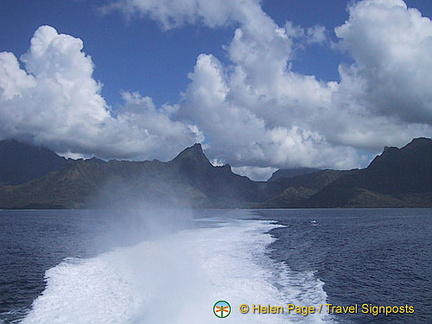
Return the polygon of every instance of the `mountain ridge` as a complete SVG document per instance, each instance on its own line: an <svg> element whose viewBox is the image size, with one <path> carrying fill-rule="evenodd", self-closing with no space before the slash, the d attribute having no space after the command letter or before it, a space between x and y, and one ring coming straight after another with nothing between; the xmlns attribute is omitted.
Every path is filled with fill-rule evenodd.
<svg viewBox="0 0 432 324"><path fill-rule="evenodd" d="M52 171L59 169L62 165L66 163L66 159L62 158L52 151L45 148L30 145L11 139L8 140L0 141L0 183L15 185L24 183L38 178Z"/></svg>
<svg viewBox="0 0 432 324"><path fill-rule="evenodd" d="M402 148L388 147L384 149L383 153L375 157L371 162L368 167L346 177L341 178L329 184L317 193L304 202L305 207L378 207L425 207L432 206L432 140L427 138L416 138Z"/></svg>
<svg viewBox="0 0 432 324"><path fill-rule="evenodd" d="M293 174L289 177L278 176L268 181L253 181L246 177L233 173L229 164L222 166L213 166L204 154L201 144L196 144L183 150L172 161L162 162L157 160L137 162L112 160L105 161L94 158L87 160L67 160L59 157L53 152L46 149L24 146L30 152L42 152L41 161L52 159L60 163L43 170L44 174L24 182L14 183L3 183L0 187L0 208L105 208L130 206L141 201L150 201L154 203L189 206L196 208L294 208L343 207L432 207L432 140L428 138L418 138L401 148L385 148L383 152L372 160L367 168L350 170L300 170L300 174ZM9 149L15 145L19 148L23 148L20 143L8 141ZM0 164L8 160L0 157ZM4 141L0 141L0 148L4 146Z"/></svg>

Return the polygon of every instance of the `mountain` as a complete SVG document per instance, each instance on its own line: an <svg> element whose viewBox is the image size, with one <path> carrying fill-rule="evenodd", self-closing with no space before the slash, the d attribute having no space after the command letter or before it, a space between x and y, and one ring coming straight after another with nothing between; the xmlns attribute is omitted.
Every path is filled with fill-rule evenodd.
<svg viewBox="0 0 432 324"><path fill-rule="evenodd" d="M310 198L325 187L338 179L357 172L359 170L348 170L344 171L334 170L322 170L304 174L288 178L283 177L267 182L267 197L269 197L262 205L262 207L273 208L303 208L306 200Z"/></svg>
<svg viewBox="0 0 432 324"><path fill-rule="evenodd" d="M281 178L292 178L294 177L317 172L321 171L320 169L312 168L294 168L290 169L282 169L275 171L272 175L268 180L269 181L274 181Z"/></svg>
<svg viewBox="0 0 432 324"><path fill-rule="evenodd" d="M417 138L402 148L389 147L385 148L383 153L375 158L367 168L336 180L323 188L303 203L303 207L432 207L432 140L428 138Z"/></svg>
<svg viewBox="0 0 432 324"><path fill-rule="evenodd" d="M229 165L215 167L208 161L199 143L181 152L176 158L169 162L151 161L138 162L120 161L113 160L106 162L95 158L88 160L68 160L61 168L42 177L19 185L5 185L0 188L0 208L82 208L105 207L132 207L146 201L155 204L170 204L197 207L249 207L260 202L260 196L257 189L257 184L246 177L234 174Z"/></svg>
<svg viewBox="0 0 432 324"><path fill-rule="evenodd" d="M259 190L259 184L244 176L241 176L233 173L229 164L221 166L213 166L204 154L200 144L196 144L182 152L167 165L171 167L180 175L183 182L197 189L205 195L215 206L224 207L248 205L260 203L263 199L263 195Z"/></svg>
<svg viewBox="0 0 432 324"><path fill-rule="evenodd" d="M87 160L66 160L46 149L33 147L13 141L0 141L0 164L2 168L2 183L0 187L0 208L89 208L138 207L144 203L163 205L188 206L198 208L297 208L320 207L432 207L432 140L427 138L417 138L403 148L386 147L383 153L375 158L366 169L344 170L304 170L297 172L276 172L271 181L257 182L233 173L230 165L212 166L198 143L184 150L170 162L150 161L136 162L112 160L107 162L95 158Z"/></svg>
<svg viewBox="0 0 432 324"><path fill-rule="evenodd" d="M20 184L39 178L53 171L60 169L61 166L66 163L66 159L60 157L52 151L42 147L37 147L19 142L15 140L5 140L0 142L0 184L9 184L13 185Z"/></svg>

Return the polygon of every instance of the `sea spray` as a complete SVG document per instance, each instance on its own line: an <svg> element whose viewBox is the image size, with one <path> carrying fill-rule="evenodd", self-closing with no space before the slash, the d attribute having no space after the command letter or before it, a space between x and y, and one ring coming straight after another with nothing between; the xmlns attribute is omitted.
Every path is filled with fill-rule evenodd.
<svg viewBox="0 0 432 324"><path fill-rule="evenodd" d="M212 311L213 304L218 300L228 300L233 308L232 314L223 321L230 323L285 323L290 321L305 320L294 316L278 315L266 316L249 314L243 315L237 311L240 304L265 303L283 304L288 302L307 301L305 296L299 296L299 291L287 286L290 276L296 276L282 263L276 263L269 257L267 247L274 239L268 234L269 230L278 226L268 221L242 220L218 220L212 221L206 218L206 222L198 221L200 227L187 229L142 242L133 246L120 248L89 259L67 259L58 266L46 271L47 287L43 294L34 301L32 311L22 323L211 323L220 321ZM312 276L308 293L325 302L325 295L319 282ZM306 319L313 322L322 321L320 317L314 316ZM212 224L204 227L203 223Z"/></svg>

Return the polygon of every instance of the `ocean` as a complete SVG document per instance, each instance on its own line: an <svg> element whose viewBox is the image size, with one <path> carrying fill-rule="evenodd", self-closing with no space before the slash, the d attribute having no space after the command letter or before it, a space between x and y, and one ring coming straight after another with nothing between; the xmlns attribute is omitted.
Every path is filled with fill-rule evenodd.
<svg viewBox="0 0 432 324"><path fill-rule="evenodd" d="M0 210L0 323L171 323L432 323L432 209L357 209L213 210L163 209L142 207L134 209L112 211L96 210Z"/></svg>

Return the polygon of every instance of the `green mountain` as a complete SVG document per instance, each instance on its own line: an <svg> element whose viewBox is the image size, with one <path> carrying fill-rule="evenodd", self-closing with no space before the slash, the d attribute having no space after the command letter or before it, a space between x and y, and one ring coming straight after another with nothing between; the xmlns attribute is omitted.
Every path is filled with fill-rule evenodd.
<svg viewBox="0 0 432 324"><path fill-rule="evenodd" d="M325 187L338 179L357 172L359 170L349 170L345 171L333 170L322 170L316 172L304 174L288 178L283 177L267 182L267 196L269 197L262 205L262 207L275 208L303 208L306 201Z"/></svg>
<svg viewBox="0 0 432 324"><path fill-rule="evenodd" d="M41 148L37 148L12 141L0 142L0 158L3 173L0 188L0 208L89 208L138 207L144 202L163 205L188 206L198 208L248 208L333 207L432 207L432 139L419 138L402 148L386 148L382 154L376 157L366 169L341 171L333 170L281 172L270 181L264 182L257 182L233 173L229 165L214 167L205 155L200 144L196 144L184 150L174 159L168 162L152 161L136 162L112 160L107 162L95 158L87 160L66 160L57 156L54 152Z"/></svg>
<svg viewBox="0 0 432 324"><path fill-rule="evenodd" d="M195 145L183 151L173 160L166 164L171 169L178 175L183 183L199 190L208 200L206 205L212 205L215 207L229 207L231 206L238 207L255 205L262 202L264 198L263 194L260 190L259 183L255 182L244 176L241 176L233 173L229 164L221 166L213 166L204 154L200 144Z"/></svg>
<svg viewBox="0 0 432 324"><path fill-rule="evenodd" d="M403 148L386 147L383 153L375 158L367 168L340 178L329 184L304 202L303 207L432 207L432 140L427 138L417 138Z"/></svg>
<svg viewBox="0 0 432 324"><path fill-rule="evenodd" d="M272 175L268 180L269 181L274 181L281 178L292 178L306 174L314 173L322 170L314 168L293 168L291 169L282 169L275 171Z"/></svg>
<svg viewBox="0 0 432 324"><path fill-rule="evenodd" d="M150 161L139 162L119 161L114 160L106 162L95 158L88 160L69 160L59 169L37 179L18 185L4 185L0 187L0 208L82 208L105 207L132 207L148 200L153 204L168 204L198 207L249 207L259 202L262 195L258 194L256 183L245 177L234 174L229 165L218 167L212 166L204 154L200 144L196 144L186 149L170 162Z"/></svg>

